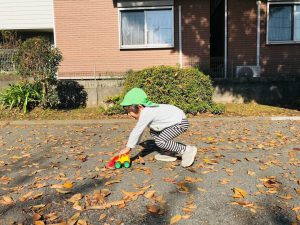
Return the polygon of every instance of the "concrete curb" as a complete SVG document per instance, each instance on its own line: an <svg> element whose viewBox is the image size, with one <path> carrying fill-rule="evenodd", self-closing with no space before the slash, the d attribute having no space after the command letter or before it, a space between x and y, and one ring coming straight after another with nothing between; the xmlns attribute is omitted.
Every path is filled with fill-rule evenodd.
<svg viewBox="0 0 300 225"><path fill-rule="evenodd" d="M135 123L135 120L131 119L104 119L102 120L26 120L4 121L0 121L0 126L14 125L18 126L27 125L80 125L84 125L107 124L130 123ZM192 122L203 122L224 121L264 121L300 121L300 116L295 116L289 117L290 116L283 117L285 116L281 117L216 117L208 118L190 118L189 121Z"/></svg>

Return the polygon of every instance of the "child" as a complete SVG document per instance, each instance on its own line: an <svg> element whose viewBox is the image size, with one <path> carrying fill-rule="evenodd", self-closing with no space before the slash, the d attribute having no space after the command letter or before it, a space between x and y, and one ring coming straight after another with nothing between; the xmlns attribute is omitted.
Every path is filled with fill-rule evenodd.
<svg viewBox="0 0 300 225"><path fill-rule="evenodd" d="M148 126L150 127L150 133L158 147L165 151L165 154L159 154L155 155L155 160L168 161L175 161L177 158L173 155L178 154L182 156L181 167L188 167L192 165L194 161L197 152L197 148L194 146L189 146L173 141L173 139L187 130L189 125L187 118L183 111L175 106L166 104L156 104L148 100L146 93L141 88L132 88L125 96L121 104L130 116L139 121L138 122L130 134L126 147L119 152L120 155L127 153L136 146L145 128Z"/></svg>

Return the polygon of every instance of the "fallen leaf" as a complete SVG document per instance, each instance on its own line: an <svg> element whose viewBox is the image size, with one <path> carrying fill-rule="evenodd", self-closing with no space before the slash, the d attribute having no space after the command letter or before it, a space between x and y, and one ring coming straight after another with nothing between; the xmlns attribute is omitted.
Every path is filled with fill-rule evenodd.
<svg viewBox="0 0 300 225"><path fill-rule="evenodd" d="M118 183L122 180L117 179L119 180L112 180L105 183L106 186L116 183Z"/></svg>
<svg viewBox="0 0 300 225"><path fill-rule="evenodd" d="M247 173L249 176L254 176L255 174L255 172L248 170Z"/></svg>
<svg viewBox="0 0 300 225"><path fill-rule="evenodd" d="M77 223L77 225L87 225L87 224L86 220L80 219L79 219Z"/></svg>
<svg viewBox="0 0 300 225"><path fill-rule="evenodd" d="M46 224L42 221L36 221L35 220L34 225L44 225Z"/></svg>
<svg viewBox="0 0 300 225"><path fill-rule="evenodd" d="M278 196L283 199L288 200L292 199L294 197L289 193L285 196Z"/></svg>
<svg viewBox="0 0 300 225"><path fill-rule="evenodd" d="M153 191L149 191L144 194L144 197L148 199L151 199L154 195L156 191L152 190Z"/></svg>
<svg viewBox="0 0 300 225"><path fill-rule="evenodd" d="M70 199L66 200L69 202L74 203L78 201L82 198L82 195L80 193L73 195Z"/></svg>
<svg viewBox="0 0 300 225"><path fill-rule="evenodd" d="M198 187L197 190L201 192L206 192L208 190Z"/></svg>
<svg viewBox="0 0 300 225"><path fill-rule="evenodd" d="M300 189L295 189L297 188L294 189L297 194L300 195Z"/></svg>
<svg viewBox="0 0 300 225"><path fill-rule="evenodd" d="M42 216L40 214L36 213L33 215L33 220L36 221L40 220Z"/></svg>
<svg viewBox="0 0 300 225"><path fill-rule="evenodd" d="M108 216L104 213L102 213L99 218L99 220L101 220L107 217Z"/></svg>
<svg viewBox="0 0 300 225"><path fill-rule="evenodd" d="M172 217L170 221L170 225L174 224L178 222L182 219L182 216L180 215L176 215Z"/></svg>
<svg viewBox="0 0 300 225"><path fill-rule="evenodd" d="M152 213L158 214L160 210L160 208L156 205L148 205L147 208L148 211Z"/></svg>
<svg viewBox="0 0 300 225"><path fill-rule="evenodd" d="M77 213L75 213L72 217L68 219L67 224L69 225L73 225L78 221L80 214L78 211Z"/></svg>
<svg viewBox="0 0 300 225"><path fill-rule="evenodd" d="M203 179L199 178L194 178L187 176L186 175L185 180L186 182L195 183L203 181Z"/></svg>
<svg viewBox="0 0 300 225"><path fill-rule="evenodd" d="M13 199L11 197L7 196L2 196L2 199L0 199L0 204L5 205L9 205L14 203Z"/></svg>
<svg viewBox="0 0 300 225"><path fill-rule="evenodd" d="M22 202L26 201L33 193L34 192L30 192L25 195L19 198L19 201Z"/></svg>
<svg viewBox="0 0 300 225"><path fill-rule="evenodd" d="M300 221L300 214L298 214L296 218L297 218L298 221Z"/></svg>
<svg viewBox="0 0 300 225"><path fill-rule="evenodd" d="M291 210L298 212L296 211L300 210L300 206L296 206L298 207L295 207Z"/></svg>
<svg viewBox="0 0 300 225"><path fill-rule="evenodd" d="M56 190L57 192L62 194L66 194L71 192L71 190L57 189Z"/></svg>
<svg viewBox="0 0 300 225"><path fill-rule="evenodd" d="M70 182L65 182L63 185L64 188L71 189L73 186L74 185Z"/></svg>
<svg viewBox="0 0 300 225"><path fill-rule="evenodd" d="M242 189L238 188L233 188L234 195L232 196L235 198L244 198L247 194L247 192Z"/></svg>

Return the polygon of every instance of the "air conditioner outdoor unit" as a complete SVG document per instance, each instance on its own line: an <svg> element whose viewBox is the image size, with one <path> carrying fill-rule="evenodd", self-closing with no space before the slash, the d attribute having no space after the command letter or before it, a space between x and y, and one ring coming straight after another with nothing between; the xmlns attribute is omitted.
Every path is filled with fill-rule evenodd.
<svg viewBox="0 0 300 225"><path fill-rule="evenodd" d="M237 66L236 69L236 77L260 77L260 68L261 70L260 66L253 66L245 65L243 66Z"/></svg>

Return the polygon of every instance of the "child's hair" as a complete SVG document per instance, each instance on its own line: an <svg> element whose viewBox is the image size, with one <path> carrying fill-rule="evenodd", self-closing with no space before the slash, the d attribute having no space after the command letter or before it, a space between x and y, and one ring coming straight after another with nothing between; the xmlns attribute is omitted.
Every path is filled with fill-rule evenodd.
<svg viewBox="0 0 300 225"><path fill-rule="evenodd" d="M124 110L128 113L131 112L138 113L139 111L139 106L141 105L131 105L129 106L124 106Z"/></svg>

